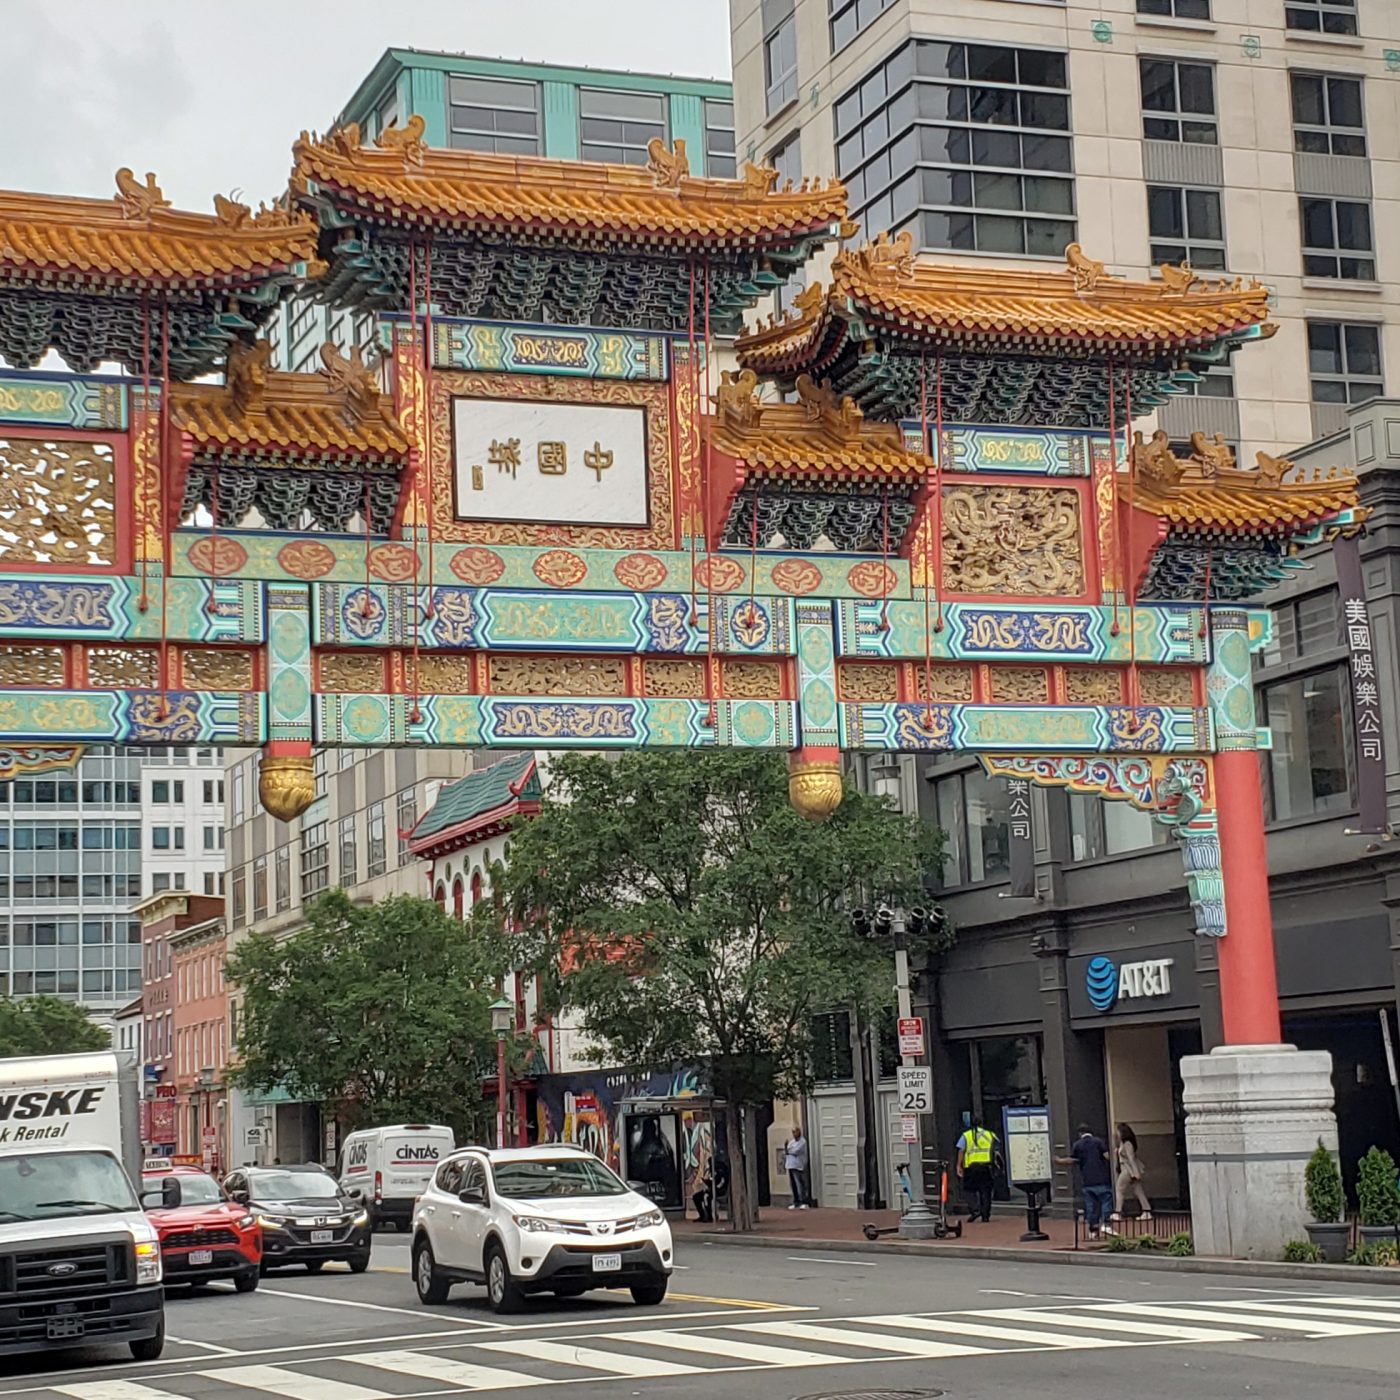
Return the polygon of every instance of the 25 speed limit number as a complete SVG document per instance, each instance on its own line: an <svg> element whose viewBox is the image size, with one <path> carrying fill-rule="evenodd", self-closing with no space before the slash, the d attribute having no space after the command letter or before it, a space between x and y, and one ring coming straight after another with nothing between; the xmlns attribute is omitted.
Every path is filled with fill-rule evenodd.
<svg viewBox="0 0 1400 1400"><path fill-rule="evenodd" d="M931 1068L927 1066L901 1066L898 1070L898 1088L900 1113L907 1115L923 1114L931 1111Z"/></svg>

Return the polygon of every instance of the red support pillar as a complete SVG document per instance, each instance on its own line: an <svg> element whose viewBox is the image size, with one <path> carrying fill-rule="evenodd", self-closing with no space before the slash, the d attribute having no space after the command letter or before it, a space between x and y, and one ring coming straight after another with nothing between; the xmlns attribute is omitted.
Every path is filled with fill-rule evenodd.
<svg viewBox="0 0 1400 1400"><path fill-rule="evenodd" d="M1268 876L1267 853L1257 751L1241 749L1215 753L1213 763L1227 930L1218 951L1224 1039L1227 1045L1278 1045L1282 1040Z"/></svg>

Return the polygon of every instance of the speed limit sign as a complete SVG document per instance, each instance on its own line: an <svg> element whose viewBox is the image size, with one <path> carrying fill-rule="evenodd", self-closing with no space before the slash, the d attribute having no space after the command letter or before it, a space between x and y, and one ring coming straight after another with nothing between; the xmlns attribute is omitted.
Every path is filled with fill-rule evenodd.
<svg viewBox="0 0 1400 1400"><path fill-rule="evenodd" d="M899 1112L904 1115L915 1115L929 1112L931 1108L931 1086L932 1072L929 1066L900 1066L898 1072Z"/></svg>

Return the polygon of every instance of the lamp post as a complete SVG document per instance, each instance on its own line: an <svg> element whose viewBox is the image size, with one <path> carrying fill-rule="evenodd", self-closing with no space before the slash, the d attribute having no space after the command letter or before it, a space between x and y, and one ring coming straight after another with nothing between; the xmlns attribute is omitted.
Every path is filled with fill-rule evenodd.
<svg viewBox="0 0 1400 1400"><path fill-rule="evenodd" d="M900 766L898 756L882 750L869 758L867 771L872 791L894 808L901 808L902 787Z"/></svg>
<svg viewBox="0 0 1400 1400"><path fill-rule="evenodd" d="M491 1024L497 1039L497 1148L504 1148L506 1144L507 1097L505 1052L506 1038L514 1023L515 1007L510 1000L502 996L490 1006Z"/></svg>

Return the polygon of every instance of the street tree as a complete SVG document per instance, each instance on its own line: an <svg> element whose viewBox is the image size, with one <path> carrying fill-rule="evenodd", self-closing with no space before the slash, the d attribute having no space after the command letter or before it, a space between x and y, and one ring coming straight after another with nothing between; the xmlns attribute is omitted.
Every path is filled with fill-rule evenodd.
<svg viewBox="0 0 1400 1400"><path fill-rule="evenodd" d="M342 890L332 890L308 907L306 926L288 939L257 933L239 944L229 959L228 974L241 1001L235 1082L261 1093L282 1087L294 1097L330 1104L354 1126L401 1121L440 1122L452 1127L464 1141L479 1121L482 1074L495 1051L489 1011L502 965L500 951L485 944L430 900L400 896L370 905L354 904Z"/></svg>
<svg viewBox="0 0 1400 1400"><path fill-rule="evenodd" d="M110 1033L91 1022L80 1007L52 996L40 995L14 999L0 997L0 1057L36 1056L111 1049Z"/></svg>
<svg viewBox="0 0 1400 1400"><path fill-rule="evenodd" d="M812 1014L836 1005L887 1003L893 986L889 954L855 933L851 906L887 900L918 903L939 859L937 834L878 799L851 791L827 823L811 823L791 807L784 756L765 752L716 749L685 753L641 752L617 756L565 755L552 761L550 789L539 814L514 832L507 866L496 873L496 902L478 906L478 920L506 925L544 983L557 979L554 1001L578 1010L586 1035L616 1063L639 1066L703 1065L725 1109L734 1229L751 1229L754 1219L744 1166L750 1143L739 1129L749 1110L805 1082Z"/></svg>

